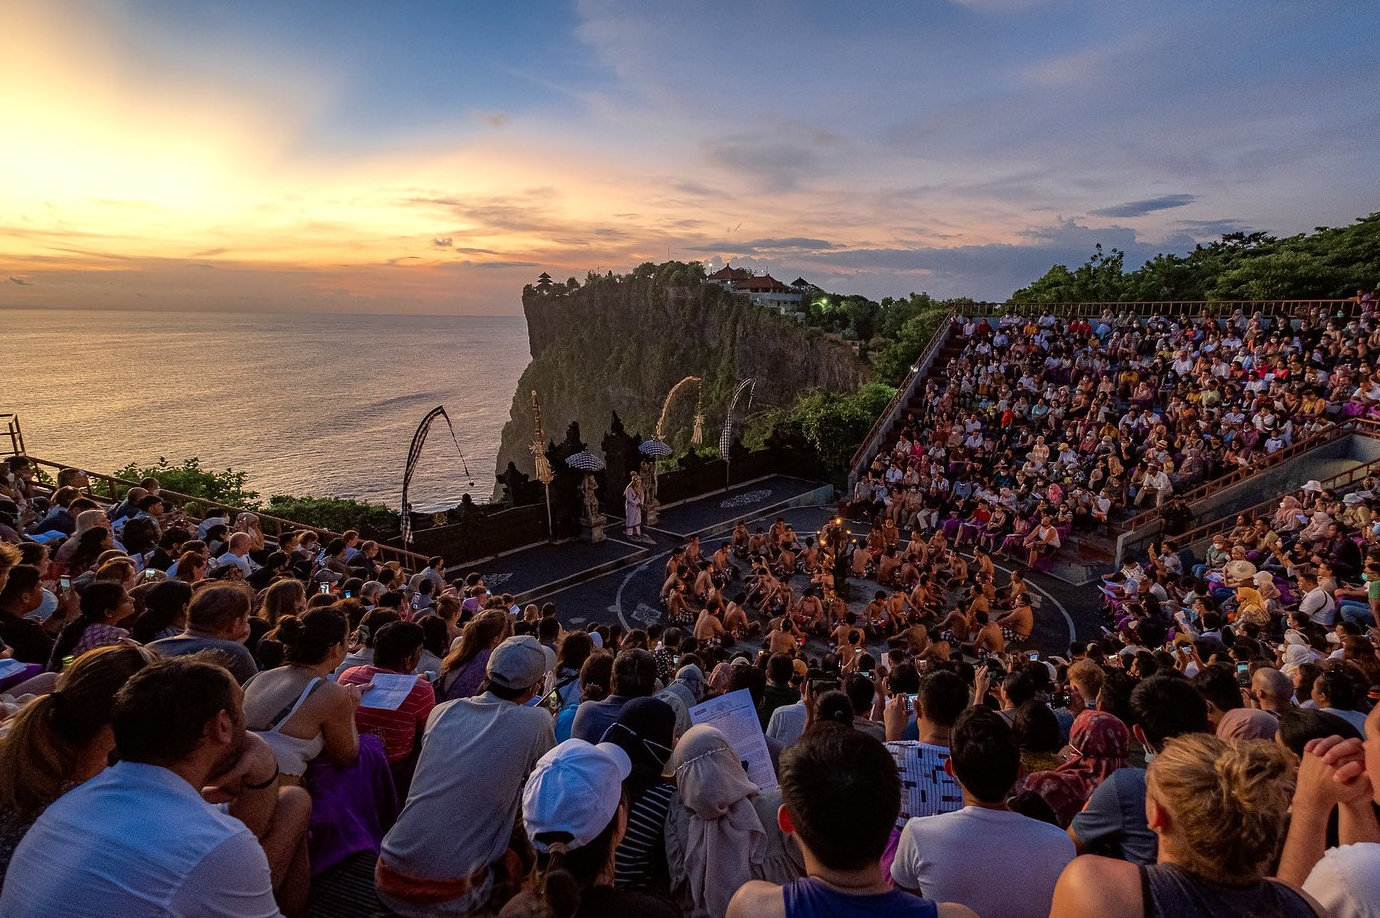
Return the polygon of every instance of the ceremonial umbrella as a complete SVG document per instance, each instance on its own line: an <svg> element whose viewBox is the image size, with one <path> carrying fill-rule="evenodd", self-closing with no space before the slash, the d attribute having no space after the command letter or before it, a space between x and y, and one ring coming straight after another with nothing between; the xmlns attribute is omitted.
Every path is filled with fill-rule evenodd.
<svg viewBox="0 0 1380 918"><path fill-rule="evenodd" d="M604 469L607 465L602 458L585 450L568 457L565 462L569 468L590 472L596 472Z"/></svg>
<svg viewBox="0 0 1380 918"><path fill-rule="evenodd" d="M639 452L645 456L657 459L668 458L673 455L673 450L665 441L654 438L643 442L639 447Z"/></svg>

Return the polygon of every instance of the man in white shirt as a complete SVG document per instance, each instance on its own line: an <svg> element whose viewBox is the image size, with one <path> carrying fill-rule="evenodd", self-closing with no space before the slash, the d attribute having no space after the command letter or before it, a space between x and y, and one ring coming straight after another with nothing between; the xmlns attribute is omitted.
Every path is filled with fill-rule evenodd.
<svg viewBox="0 0 1380 918"><path fill-rule="evenodd" d="M1330 594L1319 586L1315 575L1308 572L1300 571L1297 576L1298 585L1304 593L1299 605L1299 612L1306 616L1320 626L1326 628L1332 627L1336 620L1336 603Z"/></svg>
<svg viewBox="0 0 1380 918"><path fill-rule="evenodd" d="M484 910L486 904L511 898L523 878L509 849L524 783L535 762L555 745L552 715L545 708L526 706L544 684L548 672L555 667L555 653L528 634L507 639L495 648L487 664L487 680L480 695L436 706L428 718L409 796L395 825L384 838L375 877L380 900L393 911L406 916L463 915Z"/></svg>
<svg viewBox="0 0 1380 918"><path fill-rule="evenodd" d="M929 900L960 902L985 918L1046 918L1059 875L1076 854L1073 842L1059 827L1010 811L1004 802L1017 780L1020 764L1019 748L1009 725L1000 714L982 706L966 710L954 725L948 769L962 788L964 808L955 812L909 820L902 831L891 873L897 886L922 895Z"/></svg>
<svg viewBox="0 0 1380 918"><path fill-rule="evenodd" d="M238 566L247 579L258 568L249 557L252 546L252 538L247 532L236 532L230 536L227 545L227 551L216 559L216 567L222 567L232 565Z"/></svg>
<svg viewBox="0 0 1380 918"><path fill-rule="evenodd" d="M269 865L262 846L245 822L259 822L278 800L276 757L265 742L244 729L240 690L232 676L220 666L188 658L157 661L134 675L119 692L111 718L120 762L63 795L42 814L17 847L0 895L0 913L8 918L172 918L198 916L234 918L278 918ZM217 798L233 800L225 811L202 799L203 787L215 787Z"/></svg>

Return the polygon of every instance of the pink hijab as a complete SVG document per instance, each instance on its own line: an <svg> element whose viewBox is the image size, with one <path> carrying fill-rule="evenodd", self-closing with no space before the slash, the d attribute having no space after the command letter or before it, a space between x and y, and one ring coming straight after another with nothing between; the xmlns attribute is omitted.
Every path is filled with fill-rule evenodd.
<svg viewBox="0 0 1380 918"><path fill-rule="evenodd" d="M1073 755L1053 770L1031 773L1017 785L1017 790L1028 790L1037 793L1050 805L1061 827L1066 828L1086 803L1094 790L1113 772L1129 764L1130 734L1123 722L1111 714L1089 709L1078 715L1071 728L1069 742Z"/></svg>

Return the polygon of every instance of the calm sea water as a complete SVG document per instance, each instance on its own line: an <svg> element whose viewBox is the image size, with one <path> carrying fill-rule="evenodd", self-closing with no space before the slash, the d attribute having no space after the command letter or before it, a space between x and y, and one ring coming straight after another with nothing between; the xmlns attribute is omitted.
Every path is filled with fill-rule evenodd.
<svg viewBox="0 0 1380 918"><path fill-rule="evenodd" d="M495 459L517 381L530 358L522 317L401 317L262 314L224 315L4 309L7 380L0 392L0 411L18 412L30 454L110 473L130 462L153 464L162 455L175 462L195 455L205 468L247 470L251 487L261 493L350 497L397 506L410 439L423 416L436 405L446 406L470 472L466 474L444 423L434 424L412 484L413 507L427 512L456 504L465 493L486 501L493 491Z"/></svg>

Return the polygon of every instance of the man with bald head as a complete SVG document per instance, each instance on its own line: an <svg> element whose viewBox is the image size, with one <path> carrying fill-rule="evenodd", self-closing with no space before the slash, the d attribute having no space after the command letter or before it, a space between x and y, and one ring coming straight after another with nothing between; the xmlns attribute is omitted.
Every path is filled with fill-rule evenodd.
<svg viewBox="0 0 1380 918"><path fill-rule="evenodd" d="M1277 669L1263 667L1256 670L1252 679L1249 691L1250 706L1273 713L1277 716L1294 707L1293 701L1294 687L1292 680Z"/></svg>
<svg viewBox="0 0 1380 918"><path fill-rule="evenodd" d="M258 568L249 556L252 545L252 538L247 532L236 532L230 535L225 552L215 560L218 568L228 565L239 566L247 579Z"/></svg>

